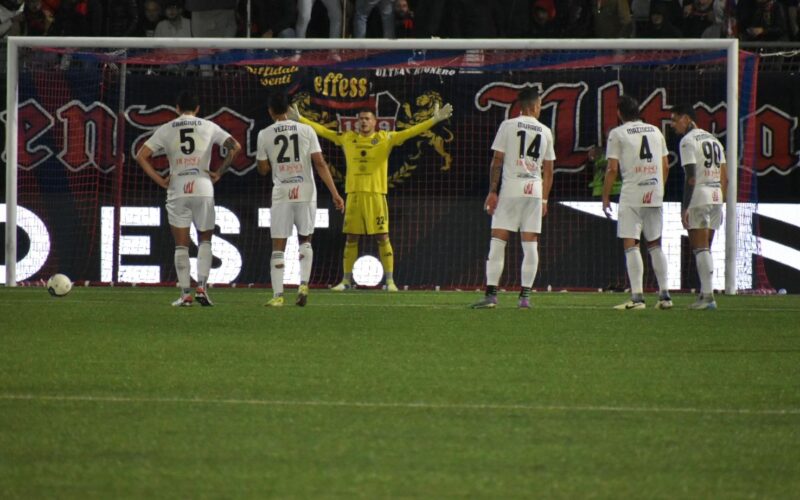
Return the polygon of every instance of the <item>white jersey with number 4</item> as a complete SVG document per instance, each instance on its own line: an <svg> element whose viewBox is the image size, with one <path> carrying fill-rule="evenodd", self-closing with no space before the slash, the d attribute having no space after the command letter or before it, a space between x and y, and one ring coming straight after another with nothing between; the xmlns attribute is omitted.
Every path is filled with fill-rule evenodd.
<svg viewBox="0 0 800 500"><path fill-rule="evenodd" d="M231 135L211 121L190 115L181 116L159 127L144 145L155 153L164 152L168 158L170 169L170 180L167 192L167 199L171 200L176 198L200 196L213 197L214 193L212 182L209 175L210 159L214 144L222 145Z"/></svg>
<svg viewBox="0 0 800 500"><path fill-rule="evenodd" d="M271 166L273 185L272 202L301 202L316 201L316 189L312 167L311 154L322 152L316 133L310 126L293 121L277 121L259 132L257 143L257 161L269 160Z"/></svg>
<svg viewBox="0 0 800 500"><path fill-rule="evenodd" d="M666 142L662 133L659 129L651 125L638 120L625 123L611 130L608 137L606 155L608 159L618 159L622 183L619 204L631 207L658 207L662 206L664 192L664 183L662 165L662 160L668 153Z"/></svg>
<svg viewBox="0 0 800 500"><path fill-rule="evenodd" d="M555 160L552 131L535 118L528 115L502 121L491 148L492 150L504 153L504 158L500 196L505 198L522 197L542 198L542 165L544 160Z"/></svg>
<svg viewBox="0 0 800 500"><path fill-rule="evenodd" d="M695 164L695 184L692 196L688 208L711 204L722 204L721 175L721 165L725 163L725 151L719 140L713 135L702 129L694 128L685 135L680 142L680 154L681 166Z"/></svg>

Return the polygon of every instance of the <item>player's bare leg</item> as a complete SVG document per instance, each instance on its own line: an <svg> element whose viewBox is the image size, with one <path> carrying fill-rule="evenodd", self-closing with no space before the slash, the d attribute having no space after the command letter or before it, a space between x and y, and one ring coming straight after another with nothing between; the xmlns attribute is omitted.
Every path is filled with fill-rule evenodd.
<svg viewBox="0 0 800 500"><path fill-rule="evenodd" d="M342 281L330 289L333 291L343 291L353 289L353 270L354 264L358 257L358 247L360 235L356 234L347 234L346 239L343 258L344 276Z"/></svg>
<svg viewBox="0 0 800 500"><path fill-rule="evenodd" d="M213 306L213 302L209 298L208 293L207 284L213 259L211 241L213 234L213 230L199 232L198 256L197 259L198 285L195 292L195 298L197 302L206 307Z"/></svg>
<svg viewBox="0 0 800 500"><path fill-rule="evenodd" d="M618 310L640 310L646 308L643 293L643 261L639 246L639 240L631 238L623 238L623 246L625 253L627 271L631 287L631 299L624 303L613 307Z"/></svg>
<svg viewBox="0 0 800 500"><path fill-rule="evenodd" d="M313 260L313 249L311 245L311 235L299 235L300 242L299 251L299 255L301 275L301 280L295 304L303 308L307 304L309 290L308 283L309 283Z"/></svg>
<svg viewBox="0 0 800 500"><path fill-rule="evenodd" d="M506 230L502 229L492 229L489 252L486 263L486 277L487 283L484 298L470 306L475 309L494 308L497 304L497 290L504 265L505 250L510 233Z"/></svg>
<svg viewBox="0 0 800 500"><path fill-rule="evenodd" d="M272 252L270 262L270 267L271 283L273 290L273 296L265 305L269 307L280 307L284 305L284 299L283 295L284 289L284 273L285 265L284 254L286 243L286 238L273 238Z"/></svg>
<svg viewBox="0 0 800 500"><path fill-rule="evenodd" d="M713 275L713 260L710 250L711 244L713 240L714 231L710 229L688 229L690 245L695 256L697 270L700 281L700 294L695 302L688 307L697 310L716 309L716 303L714 298L712 281Z"/></svg>
<svg viewBox="0 0 800 500"><path fill-rule="evenodd" d="M189 252L189 246L191 242L189 234L189 227L182 228L173 226L170 226L175 242L175 254L174 259L178 282L181 292L181 296L171 304L177 307L186 307L191 306L193 302L193 298L191 294L191 286Z"/></svg>

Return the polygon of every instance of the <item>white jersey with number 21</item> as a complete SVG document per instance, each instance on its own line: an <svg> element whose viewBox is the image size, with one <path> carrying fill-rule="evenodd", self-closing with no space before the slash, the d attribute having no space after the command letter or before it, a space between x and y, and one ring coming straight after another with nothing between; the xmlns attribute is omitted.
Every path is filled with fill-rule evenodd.
<svg viewBox="0 0 800 500"><path fill-rule="evenodd" d="M167 200L184 197L206 196L212 198L214 194L213 185L209 175L210 159L214 144L221 145L231 136L214 122L190 115L181 116L159 127L145 144L153 153L164 152L168 158L170 169L170 180L167 192Z"/></svg>
<svg viewBox="0 0 800 500"><path fill-rule="evenodd" d="M622 186L620 196L620 205L631 207L658 207L662 206L664 192L664 183L662 165L662 158L669 155L663 133L654 126L638 120L624 123L610 131L607 142L607 159L618 159L620 172L622 179Z"/></svg>
<svg viewBox="0 0 800 500"><path fill-rule="evenodd" d="M272 202L303 202L316 201L316 187L312 167L311 154L322 152L316 133L310 126L290 120L276 122L260 131L257 140L257 161L269 160L271 166L273 185Z"/></svg>

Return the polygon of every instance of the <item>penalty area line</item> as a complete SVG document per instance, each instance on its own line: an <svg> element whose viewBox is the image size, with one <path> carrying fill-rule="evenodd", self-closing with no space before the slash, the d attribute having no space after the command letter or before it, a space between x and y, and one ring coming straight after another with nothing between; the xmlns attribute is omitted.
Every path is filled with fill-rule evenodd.
<svg viewBox="0 0 800 500"><path fill-rule="evenodd" d="M22 394L0 394L0 400L11 401L64 402L112 403L131 404L188 404L290 407L316 407L378 409L454 410L481 411L573 412L584 413L642 413L665 414L702 414L775 416L800 415L800 408L770 409L719 408L664 407L589 405L546 405L473 403L379 402L355 401L295 400L231 399L197 398L97 396L87 395L44 395Z"/></svg>

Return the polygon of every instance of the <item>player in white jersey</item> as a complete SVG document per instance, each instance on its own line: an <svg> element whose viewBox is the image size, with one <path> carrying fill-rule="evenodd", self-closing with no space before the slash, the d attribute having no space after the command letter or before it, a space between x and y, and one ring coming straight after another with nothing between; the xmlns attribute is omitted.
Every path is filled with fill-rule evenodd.
<svg viewBox="0 0 800 500"><path fill-rule="evenodd" d="M301 281L295 305L306 306L313 256L311 242L316 214L317 198L314 176L311 168L313 164L323 182L331 193L335 207L340 211L344 212L344 201L338 192L322 153L316 132L310 126L288 119L289 103L286 94L278 93L271 96L269 103L269 113L274 123L259 132L257 143L258 172L262 175L267 175L271 169L273 183L271 213L272 252L270 262L270 271L274 297L265 305L275 307L283 306L284 255L287 239L291 236L293 227L296 226L300 244L299 251Z"/></svg>
<svg viewBox="0 0 800 500"><path fill-rule="evenodd" d="M229 134L213 122L197 117L199 102L196 95L184 90L178 96L176 109L179 116L158 128L137 153L137 162L149 177L168 192L166 206L170 226L175 242L175 264L181 296L172 306L192 306L189 251L191 223L195 224L199 238L197 259L198 283L194 298L203 306L213 305L207 293L207 283L212 263L211 241L215 225L214 194L213 184L225 173L241 148L240 144ZM227 151L223 164L213 173L209 168L213 144L223 145ZM164 151L169 162L168 176L162 177L151 164L151 156Z"/></svg>
<svg viewBox="0 0 800 500"><path fill-rule="evenodd" d="M684 227L688 230L690 245L694 254L700 282L700 295L695 303L689 305L690 309L717 309L713 293L712 279L714 265L710 250L715 231L720 228L723 220L722 205L725 198L727 180L725 151L721 143L714 135L697 127L693 108L688 105L674 106L671 115L671 124L674 130L683 137L680 142L680 161L685 171L685 180L682 207L682 219Z"/></svg>
<svg viewBox="0 0 800 500"><path fill-rule="evenodd" d="M623 124L609 131L607 143L608 165L604 181L602 200L603 212L611 218L610 193L619 171L622 179L618 212L617 235L623 242L628 276L631 284L632 299L614 308L624 310L645 309L643 291L643 261L639 246L640 237L644 236L659 289L659 298L656 309L669 309L673 305L668 291L667 270L667 260L660 245L663 222L662 204L665 184L669 169L666 142L660 129L639 120L639 104L633 97L622 95L618 103L618 115Z"/></svg>
<svg viewBox="0 0 800 500"><path fill-rule="evenodd" d="M497 301L497 287L503 270L506 244L512 232L519 232L524 256L521 267L521 289L518 306L526 309L530 307L529 297L538 267L538 238L541 231L542 218L547 212L547 200L552 186L555 155L552 131L538 120L541 109L541 99L537 90L533 88L527 88L519 93L518 99L521 109L521 116L501 122L492 146L494 152L490 172L490 188L484 204L485 210L492 216L490 248L486 264L486 275L487 285L484 298L471 306L477 309L496 307Z"/></svg>

